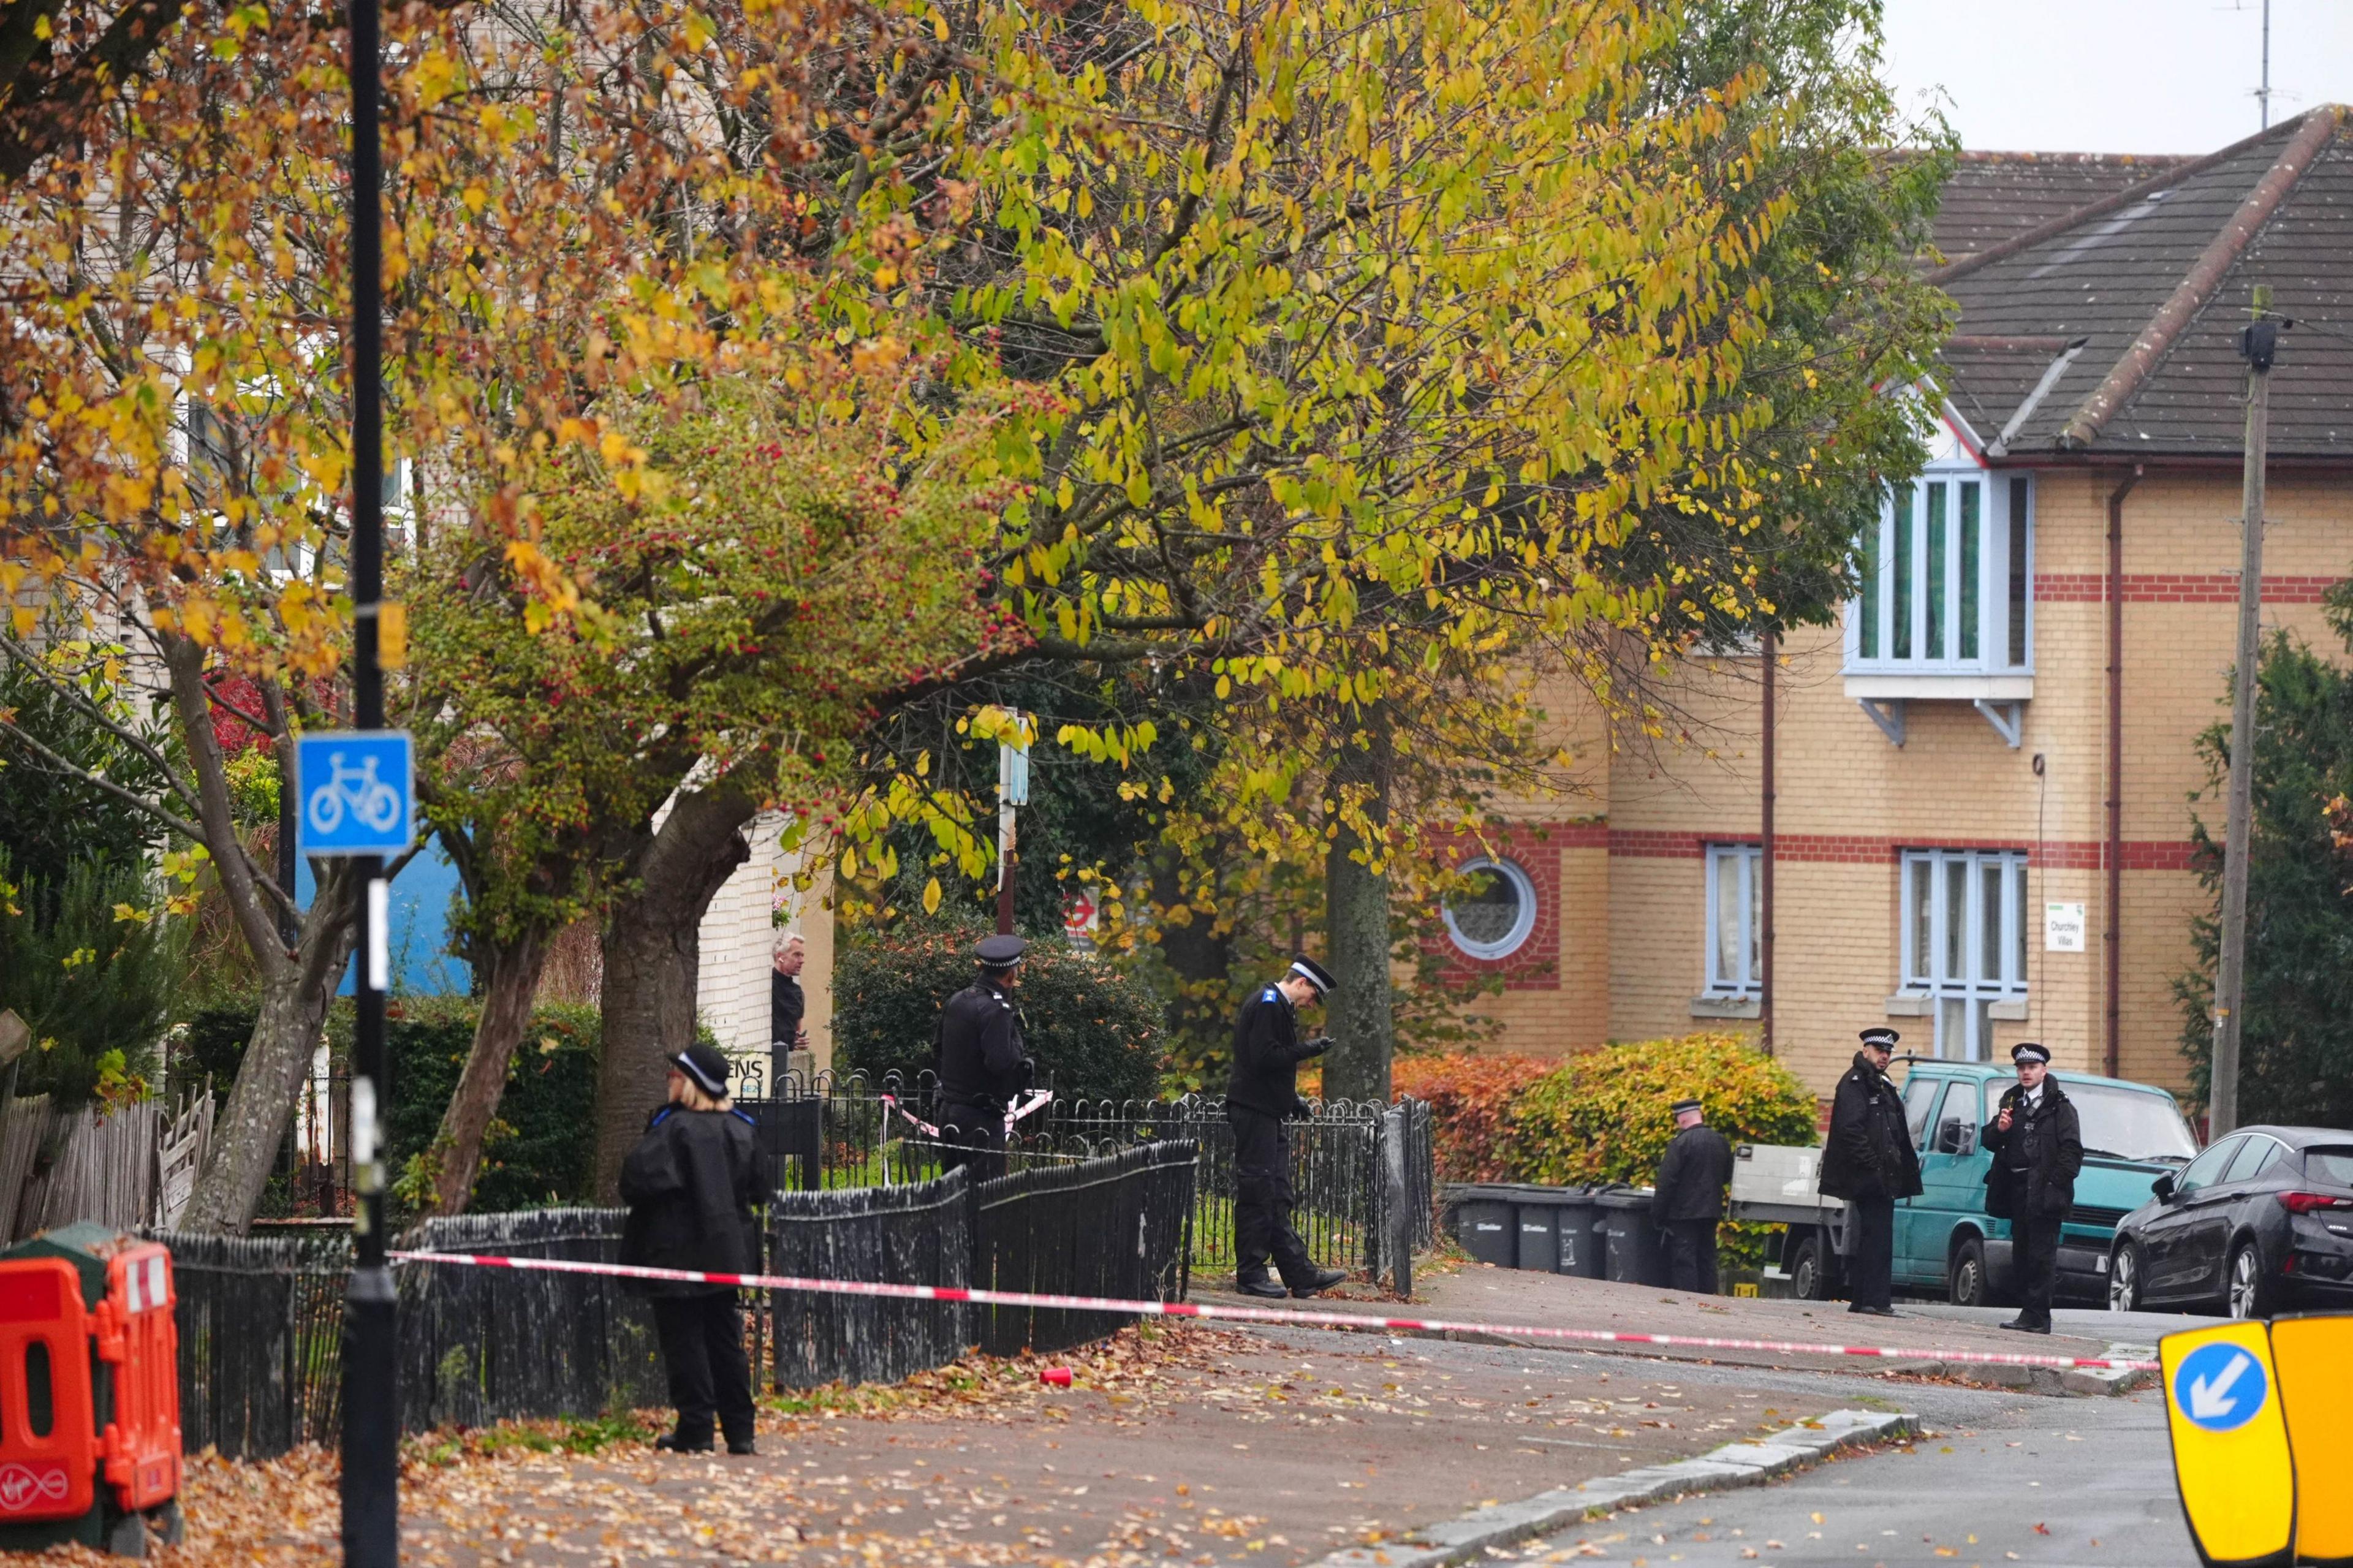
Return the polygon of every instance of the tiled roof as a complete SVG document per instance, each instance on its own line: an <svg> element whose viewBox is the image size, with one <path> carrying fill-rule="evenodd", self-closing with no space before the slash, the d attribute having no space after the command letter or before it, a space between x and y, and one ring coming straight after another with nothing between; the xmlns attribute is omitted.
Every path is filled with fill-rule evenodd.
<svg viewBox="0 0 2353 1568"><path fill-rule="evenodd" d="M2275 459L2353 461L2353 131L2345 110L2329 105L2204 158L2137 165L2147 177L2100 195L2069 213L2023 225L2025 196L2002 196L2002 183L2057 199L2072 178L2082 191L2130 167L2117 160L1996 158L1965 161L1951 187L1960 205L1938 226L1948 264L1928 275L1960 305L1961 320L1945 354L1951 404L1997 456L2236 460L2242 442L2244 368L2234 345L2257 283L2272 287L2272 310L2311 329L2285 333L2272 382L2271 450Z"/></svg>
<svg viewBox="0 0 2353 1568"><path fill-rule="evenodd" d="M2183 161L2178 158L2102 154L2017 153L1963 153L1945 185L1932 238L1945 263L1961 262L2037 226L2069 215L2168 170Z"/></svg>

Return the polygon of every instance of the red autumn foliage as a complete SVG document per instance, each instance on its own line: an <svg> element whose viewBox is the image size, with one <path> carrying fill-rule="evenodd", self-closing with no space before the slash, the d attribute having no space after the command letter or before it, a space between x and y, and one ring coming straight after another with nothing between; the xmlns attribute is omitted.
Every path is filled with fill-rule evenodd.
<svg viewBox="0 0 2353 1568"><path fill-rule="evenodd" d="M1503 1054L1461 1053L1397 1058L1392 1071L1394 1092L1425 1100L1433 1110L1436 1174L1442 1181L1507 1181L1515 1179L1510 1163L1509 1137L1511 1110L1523 1092L1563 1065L1559 1059Z"/></svg>

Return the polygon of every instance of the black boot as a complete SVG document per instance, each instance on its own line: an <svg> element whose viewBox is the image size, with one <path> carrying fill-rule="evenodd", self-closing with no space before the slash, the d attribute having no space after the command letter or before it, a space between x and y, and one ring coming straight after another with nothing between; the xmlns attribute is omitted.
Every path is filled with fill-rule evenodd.
<svg viewBox="0 0 2353 1568"><path fill-rule="evenodd" d="M1345 1271L1338 1268L1315 1268L1308 1277L1305 1282L1292 1286L1290 1294L1297 1299L1312 1297L1343 1281L1346 1277Z"/></svg>
<svg viewBox="0 0 2353 1568"><path fill-rule="evenodd" d="M1238 1278L1235 1288L1238 1292L1246 1296L1274 1300L1286 1300L1289 1293L1283 1285L1262 1275L1248 1278Z"/></svg>
<svg viewBox="0 0 2353 1568"><path fill-rule="evenodd" d="M750 1435L740 1437L729 1436L726 1441L727 1452L732 1456L756 1456L755 1438Z"/></svg>
<svg viewBox="0 0 2353 1568"><path fill-rule="evenodd" d="M684 1454L709 1454L714 1451L713 1437L708 1432L697 1438L678 1429L657 1439L653 1445L657 1450Z"/></svg>

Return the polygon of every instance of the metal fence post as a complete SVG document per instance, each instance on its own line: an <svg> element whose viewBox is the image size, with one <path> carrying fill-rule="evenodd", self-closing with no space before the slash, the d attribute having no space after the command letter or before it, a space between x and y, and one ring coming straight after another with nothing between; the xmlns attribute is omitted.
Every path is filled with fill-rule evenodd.
<svg viewBox="0 0 2353 1568"><path fill-rule="evenodd" d="M1381 1121L1382 1229L1388 1247L1393 1289L1400 1298L1411 1297L1412 1259L1416 1228L1409 1179L1409 1107L1402 1103L1385 1110Z"/></svg>

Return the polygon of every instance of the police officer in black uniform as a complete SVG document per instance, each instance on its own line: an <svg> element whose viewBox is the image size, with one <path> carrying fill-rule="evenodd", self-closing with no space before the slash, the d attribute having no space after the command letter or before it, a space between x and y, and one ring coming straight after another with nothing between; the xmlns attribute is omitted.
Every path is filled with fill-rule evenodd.
<svg viewBox="0 0 2353 1568"><path fill-rule="evenodd" d="M1236 1289L1246 1295L1272 1299L1312 1296L1345 1279L1345 1270L1316 1268L1289 1221L1293 1201L1286 1121L1308 1112L1295 1089L1298 1064L1322 1055L1330 1046L1328 1038L1300 1039L1297 1008L1321 1000L1333 988L1333 976L1314 960L1300 955L1282 978L1263 988L1240 1011L1226 1110L1235 1136L1237 1192L1235 1212ZM1281 1277L1280 1282L1267 1277L1270 1257Z"/></svg>
<svg viewBox="0 0 2353 1568"><path fill-rule="evenodd" d="M1717 1228L1725 1214L1725 1192L1733 1175L1733 1150L1721 1133L1704 1124L1702 1101L1685 1098L1670 1106L1679 1129L1667 1148L1653 1184L1652 1220L1666 1240L1670 1288L1714 1295L1718 1291Z"/></svg>
<svg viewBox="0 0 2353 1568"><path fill-rule="evenodd" d="M1026 1054L1020 1016L1009 994L1018 984L1026 944L1020 937L1002 933L983 939L975 949L980 971L974 984L951 996L942 1010L935 1044L938 1080L936 1119L943 1136L943 1171L971 1164L975 1180L1003 1174L1007 1109L1034 1078L1034 1061Z"/></svg>
<svg viewBox="0 0 2353 1568"><path fill-rule="evenodd" d="M1850 1232L1847 1268L1850 1311L1892 1318L1893 1216L1895 1203L1923 1191L1917 1155L1909 1134L1902 1100L1886 1071L1900 1037L1892 1027L1877 1026L1860 1031L1862 1047L1837 1089L1820 1169L1820 1190L1824 1195L1847 1199Z"/></svg>
<svg viewBox="0 0 2353 1568"><path fill-rule="evenodd" d="M2021 1309L2017 1317L2000 1325L2010 1330L2047 1334L2052 1331L2052 1305L2062 1224L2073 1202L2074 1184L2084 1156L2077 1110L2047 1075L2048 1051L2037 1042L2021 1042L2011 1051L2020 1082L2003 1093L1995 1120L1983 1130L1981 1143L1993 1156L1987 1176L1989 1214L2011 1221L2012 1254Z"/></svg>

